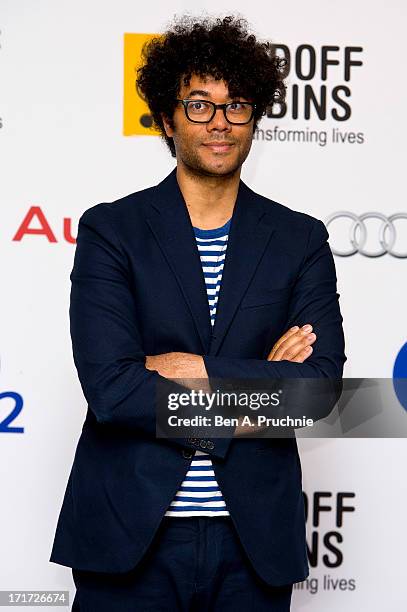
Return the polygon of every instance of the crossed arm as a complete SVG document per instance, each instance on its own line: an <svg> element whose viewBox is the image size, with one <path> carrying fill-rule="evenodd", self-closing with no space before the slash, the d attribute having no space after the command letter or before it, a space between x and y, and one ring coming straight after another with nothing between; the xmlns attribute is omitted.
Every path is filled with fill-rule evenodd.
<svg viewBox="0 0 407 612"><path fill-rule="evenodd" d="M171 379L208 379L208 375L203 357L192 353L176 352L170 352L151 356L147 355L146 358L145 367L150 370L157 371L161 376ZM268 361L280 361L284 359L294 362L302 363L312 354L312 345L316 339L316 335L311 333L312 327L309 323L300 328L296 325L283 334L274 345L267 358ZM235 436L243 435L249 432L253 433L253 427L240 423L237 427L234 433ZM183 382L184 386L188 387L188 380Z"/></svg>
<svg viewBox="0 0 407 612"><path fill-rule="evenodd" d="M146 355L146 369L158 371L160 375L169 378L208 378L204 360L202 356L190 353L178 352L171 352L152 356ZM310 324L306 324L300 329L297 325L289 329L274 345L267 358L268 361L280 361L284 359L294 362L301 363L312 354L312 345L316 339L316 334L310 334L312 327Z"/></svg>
<svg viewBox="0 0 407 612"><path fill-rule="evenodd" d="M129 283L128 259L115 230L114 206L101 204L88 209L79 220L77 240L73 269L71 273L70 326L74 361L85 398L98 423L107 426L118 426L133 430L136 434L156 439L156 384L169 385L167 378L262 378L277 379L295 377L340 378L345 360L342 322L336 290L336 277L332 254L327 242L328 232L321 221L314 222L310 228L307 246L302 265L294 286L287 319L288 337L279 340L273 348L269 359L251 359L175 353L146 357L136 314L135 297ZM303 326L308 320L312 322L318 341L314 349L308 356L290 353L294 350L294 337L298 341L299 330L290 330L293 325ZM227 451L230 439L220 439L209 453L223 458ZM181 438L170 442L185 448L192 448L188 440Z"/></svg>

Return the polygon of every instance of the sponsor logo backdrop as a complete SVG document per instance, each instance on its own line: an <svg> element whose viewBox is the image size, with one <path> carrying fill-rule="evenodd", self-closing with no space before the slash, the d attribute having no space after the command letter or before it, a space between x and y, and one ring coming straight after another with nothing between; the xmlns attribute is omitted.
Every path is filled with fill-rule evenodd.
<svg viewBox="0 0 407 612"><path fill-rule="evenodd" d="M0 55L1 272L0 483L1 489L0 524L1 528L0 589L70 589L73 598L74 587L69 568L48 563L56 522L86 409L71 355L68 313L70 281L78 219L84 210L101 201L110 201L158 182L170 171L175 162L150 128L148 110L134 91L134 77L142 41L163 30L174 14L190 9L188 3L158 1L153 5L138 5L129 0L112 3L42 0L38 2L1 0ZM401 0L328 3L322 1L252 4L238 0L232 3L205 1L206 12L220 14L239 10L262 38L271 38L291 61L287 104L262 119L241 176L253 189L292 208L312 214L326 222L335 254L348 360L345 371L346 377L379 377L406 376L405 288L407 235L404 160L407 94L404 72L404 21L407 9ZM295 586L293 610L359 612L364 604L372 612L404 609L405 525L405 441L401 439L300 440L311 574L308 580ZM400 395L400 411L406 408L405 395Z"/></svg>

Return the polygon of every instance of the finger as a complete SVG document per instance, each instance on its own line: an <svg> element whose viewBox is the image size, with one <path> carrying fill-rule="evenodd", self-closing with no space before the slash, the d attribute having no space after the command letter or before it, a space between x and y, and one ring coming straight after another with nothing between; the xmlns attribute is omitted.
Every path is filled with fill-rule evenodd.
<svg viewBox="0 0 407 612"><path fill-rule="evenodd" d="M274 357L276 352L285 341L292 337L296 334L300 339L307 333L309 333L313 330L312 325L306 324L301 327L295 326L291 328L277 340L269 354L268 359L272 360Z"/></svg>
<svg viewBox="0 0 407 612"><path fill-rule="evenodd" d="M313 351L313 347L311 346L307 346L298 353L295 357L290 360L292 362L302 363L311 355Z"/></svg>
<svg viewBox="0 0 407 612"><path fill-rule="evenodd" d="M273 351L272 357L273 361L279 361L282 359L286 359L286 353L289 349L295 345L297 345L296 352L291 354L290 357L295 357L296 353L310 343L306 339L310 333L304 329L300 329L289 337L279 343L278 347Z"/></svg>
<svg viewBox="0 0 407 612"><path fill-rule="evenodd" d="M302 335L297 334L284 341L277 350L274 357L275 360L280 360L285 359L289 360L295 357L298 353L316 340L316 333L303 333Z"/></svg>
<svg viewBox="0 0 407 612"><path fill-rule="evenodd" d="M300 354L316 341L316 336L314 333L312 338L309 337L301 340L287 348L284 352L280 360L284 359L285 360L294 361L296 357Z"/></svg>
<svg viewBox="0 0 407 612"><path fill-rule="evenodd" d="M278 349L282 342L290 337L299 331L299 326L295 326L286 331L276 342L273 346L268 356L268 359L271 359L276 350Z"/></svg>

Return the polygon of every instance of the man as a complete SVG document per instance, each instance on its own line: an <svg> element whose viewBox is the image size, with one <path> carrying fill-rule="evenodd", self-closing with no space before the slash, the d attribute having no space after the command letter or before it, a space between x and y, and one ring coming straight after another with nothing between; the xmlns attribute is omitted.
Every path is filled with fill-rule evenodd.
<svg viewBox="0 0 407 612"><path fill-rule="evenodd" d="M294 583L306 579L308 572L300 462L295 437L274 439L251 436L240 422L230 437L162 439L156 436L156 389L174 379L224 379L341 378L346 359L334 264L324 223L253 192L240 178L241 168L250 151L254 130L268 103L284 97L283 69L271 45L260 43L247 32L244 21L228 17L221 20L181 21L146 47L136 83L150 108L155 123L178 165L156 186L133 193L115 202L98 204L85 211L80 220L73 268L70 313L73 354L88 408L67 486L50 560L71 567L77 590L72 610L101 611L261 611L288 612Z"/></svg>

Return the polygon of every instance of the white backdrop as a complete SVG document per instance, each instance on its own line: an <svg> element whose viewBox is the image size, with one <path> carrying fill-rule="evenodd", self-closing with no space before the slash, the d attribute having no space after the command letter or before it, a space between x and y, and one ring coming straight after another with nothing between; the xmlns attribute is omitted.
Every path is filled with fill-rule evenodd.
<svg viewBox="0 0 407 612"><path fill-rule="evenodd" d="M23 428L22 432L0 432L0 590L57 589L75 591L70 569L48 562L60 506L86 410L72 358L68 314L70 280L78 218L84 210L101 201L110 201L158 182L172 169L175 161L157 137L123 135L123 50L125 33L153 33L162 31L172 16L188 10L190 3L158 0L152 5L141 5L129 0L102 2L98 0L0 0L0 132L1 270L0 423L16 406L22 408L8 426ZM286 45L294 57L299 46L305 45L298 74L290 72L287 115L281 119L263 118L250 155L243 168L242 177L255 191L324 220L337 211L394 213L406 211L405 160L407 89L405 78L405 3L401 0L326 1L248 3L205 0L205 9L212 14L242 13L261 37ZM304 491L309 502L308 543L314 554L309 580L296 586L292 610L315 612L360 612L363 605L371 612L404 610L407 602L404 585L406 534L405 440L401 439L351 440L300 440ZM394 363L407 338L405 323L407 259L386 254L376 259L359 254L335 258L346 341L345 377L392 377ZM304 95L311 90L319 97L322 85L327 90L326 118L305 117ZM329 227L331 247L349 248L348 223L341 218ZM367 223L368 249L377 249L379 221L370 219ZM339 64L328 66L326 80L320 70L323 46L339 47L327 54ZM395 250L406 250L407 222L398 221ZM344 513L342 526L337 526L337 501L344 492L343 505L355 508ZM333 509L320 513L319 525L313 524L313 510L318 502ZM348 57L362 64L350 66L350 79L346 81L346 47L355 47ZM316 74L308 80L301 79L311 68L307 59L315 53ZM315 132L320 140L300 141L297 131ZM331 115L334 108L343 117L346 108L350 117L340 122ZM293 119L293 99L298 94L298 117Z"/></svg>

